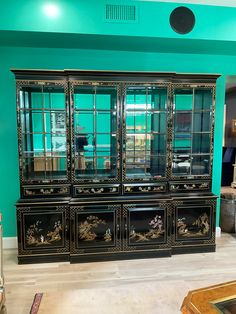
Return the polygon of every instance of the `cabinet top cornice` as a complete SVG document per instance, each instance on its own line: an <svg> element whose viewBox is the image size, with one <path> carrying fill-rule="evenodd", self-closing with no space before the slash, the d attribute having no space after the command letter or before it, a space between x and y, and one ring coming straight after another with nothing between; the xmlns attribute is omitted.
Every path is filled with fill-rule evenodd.
<svg viewBox="0 0 236 314"><path fill-rule="evenodd" d="M44 79L61 80L65 79L74 80L104 80L109 80L111 77L113 81L128 81L132 80L132 78L154 82L159 82L163 81L168 83L186 83L193 82L210 83L215 82L217 78L221 76L220 74L198 73L188 73L166 72L142 71L122 71L100 70L69 69L59 70L33 69L11 69L17 79Z"/></svg>

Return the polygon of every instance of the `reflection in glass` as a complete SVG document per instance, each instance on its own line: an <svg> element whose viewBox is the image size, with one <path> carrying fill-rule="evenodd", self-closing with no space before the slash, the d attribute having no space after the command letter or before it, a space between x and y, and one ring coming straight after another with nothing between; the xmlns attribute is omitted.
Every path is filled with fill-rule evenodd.
<svg viewBox="0 0 236 314"><path fill-rule="evenodd" d="M194 94L194 106L195 110L210 110L212 109L212 105L213 99L212 89L195 89Z"/></svg>
<svg viewBox="0 0 236 314"><path fill-rule="evenodd" d="M126 158L126 178L133 178L140 177L149 179L165 176L166 166L166 140L167 118L167 90L164 88L160 88L152 86L128 86L126 92L125 108L126 122L126 136L125 140Z"/></svg>
<svg viewBox="0 0 236 314"><path fill-rule="evenodd" d="M116 136L117 128L117 88L110 86L74 86L74 139L75 175L76 179L85 178L91 178L95 180L105 178L115 178L117 175L117 140Z"/></svg>
<svg viewBox="0 0 236 314"><path fill-rule="evenodd" d="M202 111L198 112L194 112L193 117L193 132L210 132L212 123L211 120L211 113L209 112L205 112Z"/></svg>
<svg viewBox="0 0 236 314"><path fill-rule="evenodd" d="M50 86L22 86L19 95L22 136L23 173L25 180L39 180L66 179L66 163L67 159L66 146L66 119L65 96L63 87L54 85Z"/></svg>

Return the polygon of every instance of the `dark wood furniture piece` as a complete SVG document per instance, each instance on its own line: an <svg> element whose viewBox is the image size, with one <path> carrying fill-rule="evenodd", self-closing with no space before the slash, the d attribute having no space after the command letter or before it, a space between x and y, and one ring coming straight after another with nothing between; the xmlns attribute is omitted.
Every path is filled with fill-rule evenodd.
<svg viewBox="0 0 236 314"><path fill-rule="evenodd" d="M189 292L185 298L181 307L182 314L214 314L221 313L230 314L236 313L236 281L231 281L233 282L229 282L216 285L195 290Z"/></svg>
<svg viewBox="0 0 236 314"><path fill-rule="evenodd" d="M218 75L162 73L88 71L68 71L12 70L15 74L17 87L17 106L21 192L21 197L17 204L18 245L19 250L18 261L24 263L65 260L73 262L167 256L177 253L210 252L215 250L215 214L216 198L211 191L214 122L215 86Z"/></svg>

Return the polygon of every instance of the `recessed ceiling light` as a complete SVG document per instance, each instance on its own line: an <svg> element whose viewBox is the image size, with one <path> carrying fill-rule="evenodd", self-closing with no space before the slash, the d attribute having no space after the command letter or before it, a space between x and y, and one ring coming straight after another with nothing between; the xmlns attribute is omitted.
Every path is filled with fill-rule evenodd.
<svg viewBox="0 0 236 314"><path fill-rule="evenodd" d="M48 4L50 3L46 4L43 7L43 11L45 15L51 18L55 18L59 16L60 11L58 6L54 4Z"/></svg>

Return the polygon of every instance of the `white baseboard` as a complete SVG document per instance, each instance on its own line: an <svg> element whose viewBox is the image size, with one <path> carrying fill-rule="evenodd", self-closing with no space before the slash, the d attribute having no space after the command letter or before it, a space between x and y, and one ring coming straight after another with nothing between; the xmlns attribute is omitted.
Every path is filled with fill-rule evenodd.
<svg viewBox="0 0 236 314"><path fill-rule="evenodd" d="M221 228L220 227L216 227L216 237L221 237Z"/></svg>
<svg viewBox="0 0 236 314"><path fill-rule="evenodd" d="M17 237L3 237L3 249L11 249L15 248L13 249L17 248Z"/></svg>

